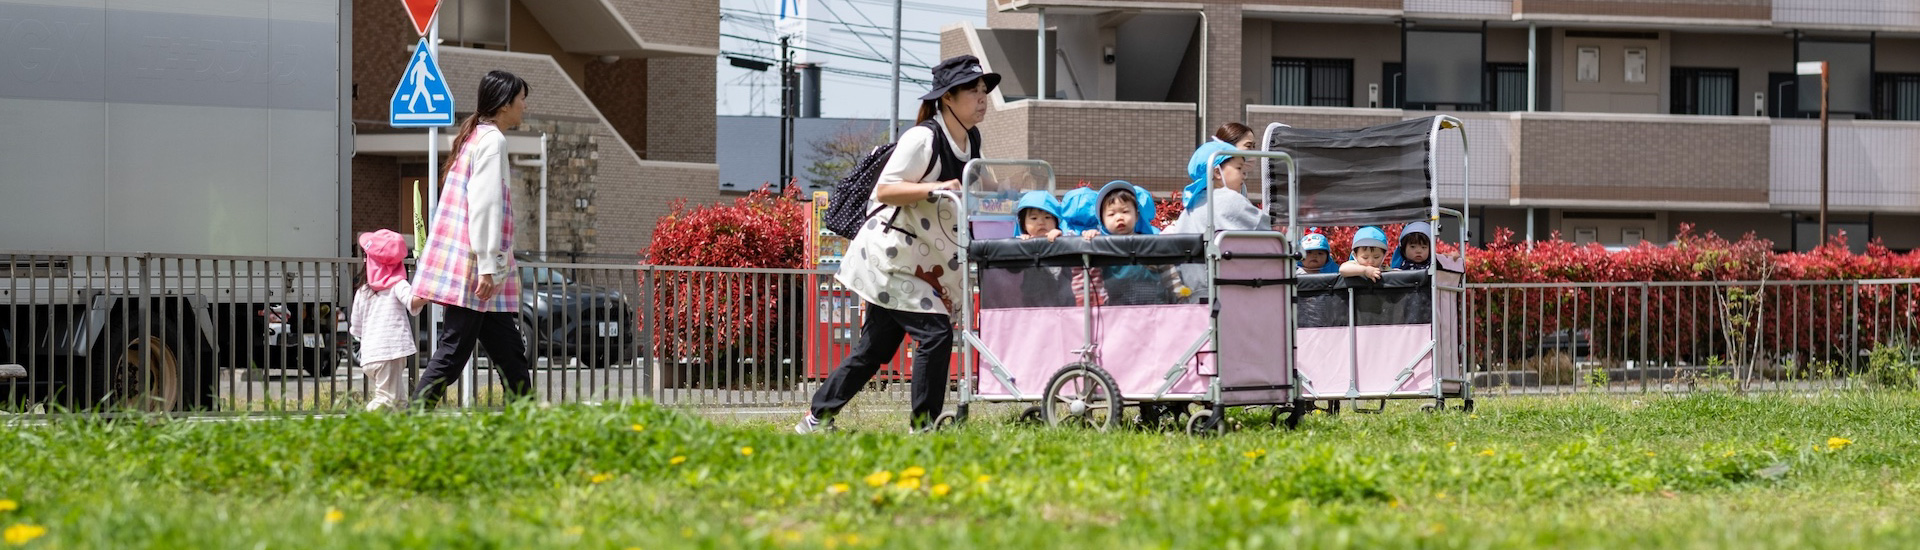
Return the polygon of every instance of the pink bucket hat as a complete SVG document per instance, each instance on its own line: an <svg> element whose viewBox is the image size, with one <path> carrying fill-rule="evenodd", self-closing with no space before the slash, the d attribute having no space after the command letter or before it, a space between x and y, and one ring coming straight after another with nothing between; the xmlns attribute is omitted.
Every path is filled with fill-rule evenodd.
<svg viewBox="0 0 1920 550"><path fill-rule="evenodd" d="M379 291L390 288L406 278L403 262L406 255L406 247L404 239L398 234L390 230L382 229L360 235L358 241L366 256L367 283L372 290Z"/></svg>

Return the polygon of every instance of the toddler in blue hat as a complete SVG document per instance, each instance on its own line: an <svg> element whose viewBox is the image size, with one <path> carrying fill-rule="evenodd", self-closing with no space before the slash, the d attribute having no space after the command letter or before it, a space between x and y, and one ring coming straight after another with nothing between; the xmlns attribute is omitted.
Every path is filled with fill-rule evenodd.
<svg viewBox="0 0 1920 550"><path fill-rule="evenodd" d="M1373 281L1378 281L1382 273L1387 269L1388 249L1385 232L1378 227L1368 226L1360 229L1355 233L1352 243L1352 258L1340 266L1339 272L1342 277L1364 277Z"/></svg>

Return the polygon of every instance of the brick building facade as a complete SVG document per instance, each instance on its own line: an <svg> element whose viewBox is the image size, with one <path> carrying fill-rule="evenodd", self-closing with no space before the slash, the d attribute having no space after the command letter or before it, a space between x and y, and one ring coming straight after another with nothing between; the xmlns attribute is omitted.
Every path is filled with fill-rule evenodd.
<svg viewBox="0 0 1920 550"><path fill-rule="evenodd" d="M1543 239L1555 232L1612 246L1670 239L1685 225L1730 236L1752 232L1785 248L1807 248L1817 242L1819 132L1798 88L1809 85L1793 75L1797 61L1826 60L1854 71L1834 93L1858 99L1850 112L1836 112L1833 124L1829 219L1858 247L1876 237L1895 250L1920 248L1920 158L1908 153L1920 145L1920 15L1867 0L1212 0L1178 3L1141 0L985 0L987 28L958 24L942 29L942 56L974 54L1006 79L984 126L988 156L1044 159L1053 164L1063 184L1126 179L1166 194L1183 184L1186 156L1201 137L1227 121L1242 121L1258 130L1276 122L1298 127L1349 128L1444 114L1462 118L1469 144L1442 143L1440 201L1455 208L1470 198L1476 236L1484 238L1499 226ZM1437 88L1478 82L1449 103L1413 101ZM1445 84L1422 69L1478 66L1478 73ZM1423 41L1441 34L1480 44L1458 52ZM1034 30L1043 20L1049 37L1041 54ZM1460 156L1471 161L1472 186L1464 187Z"/></svg>
<svg viewBox="0 0 1920 550"><path fill-rule="evenodd" d="M696 204L720 201L714 153L715 77L719 21L718 3L662 0L615 0L596 6L509 0L498 17L511 34L461 36L442 26L439 60L462 118L474 107L478 79L491 69L507 70L527 80L532 90L524 122L507 130L515 181L516 249L540 250L541 140L546 136L546 250L617 262L638 257L650 241L654 220L667 213L673 200L684 198ZM417 38L400 3L389 0L354 0L353 113L360 148L353 162L354 232L385 228L411 234L412 181L426 179L425 131L397 131L386 126L387 102ZM393 134L416 136L402 143Z"/></svg>

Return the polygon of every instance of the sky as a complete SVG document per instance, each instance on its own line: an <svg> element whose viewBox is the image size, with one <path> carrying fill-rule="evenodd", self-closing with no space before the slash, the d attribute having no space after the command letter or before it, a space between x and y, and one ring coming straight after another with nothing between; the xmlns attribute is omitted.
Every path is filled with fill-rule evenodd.
<svg viewBox="0 0 1920 550"><path fill-rule="evenodd" d="M771 60L778 59L776 23L782 2L807 2L805 21L811 60L823 65L821 115L830 118L885 118L890 104L889 59L892 49L893 0L721 0L721 58L717 60L717 114L724 116L756 115L779 116L777 67L761 73L733 66L726 57L730 54ZM962 21L971 21L976 27L985 27L985 3L981 0L905 0L902 15L902 69L900 117L911 118L918 106L916 98L928 88L927 84L907 79L929 80L928 66L938 63L940 27Z"/></svg>

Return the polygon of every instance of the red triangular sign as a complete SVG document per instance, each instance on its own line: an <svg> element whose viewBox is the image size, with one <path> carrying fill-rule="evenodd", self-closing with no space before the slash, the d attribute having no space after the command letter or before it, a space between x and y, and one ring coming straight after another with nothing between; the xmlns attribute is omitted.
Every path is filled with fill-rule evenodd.
<svg viewBox="0 0 1920 550"><path fill-rule="evenodd" d="M428 27L431 23L439 1L435 0L402 0L406 7L409 16L418 34L423 37L428 34Z"/></svg>

